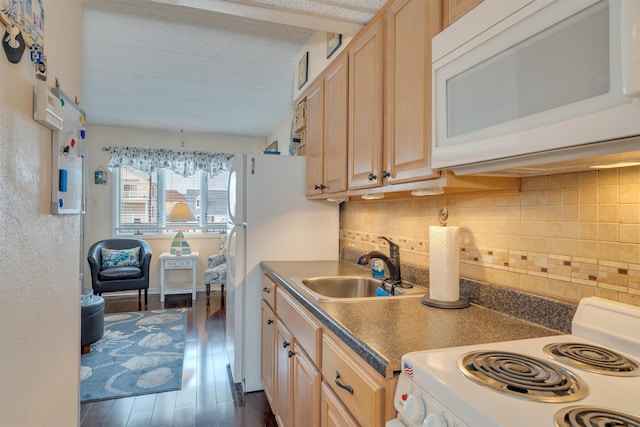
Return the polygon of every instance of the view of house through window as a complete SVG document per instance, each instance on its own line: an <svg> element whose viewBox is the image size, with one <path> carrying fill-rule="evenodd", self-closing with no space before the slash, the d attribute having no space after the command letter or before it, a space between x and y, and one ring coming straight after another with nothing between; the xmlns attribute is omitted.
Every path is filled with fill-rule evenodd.
<svg viewBox="0 0 640 427"><path fill-rule="evenodd" d="M225 232L226 228L227 208L226 204L228 172L222 172L210 179L206 172L200 172L188 177L183 177L167 169L161 169L149 174L124 165L115 175L116 179L116 232L124 234L139 234L171 232L181 229L186 232ZM167 218L174 204L180 202L187 203L197 220L182 224L168 223Z"/></svg>

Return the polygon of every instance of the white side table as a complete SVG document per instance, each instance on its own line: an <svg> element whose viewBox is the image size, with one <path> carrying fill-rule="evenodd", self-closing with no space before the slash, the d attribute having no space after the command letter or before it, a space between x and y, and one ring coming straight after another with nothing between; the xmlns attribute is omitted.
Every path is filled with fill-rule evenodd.
<svg viewBox="0 0 640 427"><path fill-rule="evenodd" d="M199 254L198 252L192 252L191 254L175 255L171 255L170 252L164 252L159 257L161 265L161 292L160 301L164 302L165 298L165 294L172 294L187 293L189 289L179 288L170 290L166 289L166 274L167 270L192 270L192 281L191 286L192 300L196 300L197 261Z"/></svg>

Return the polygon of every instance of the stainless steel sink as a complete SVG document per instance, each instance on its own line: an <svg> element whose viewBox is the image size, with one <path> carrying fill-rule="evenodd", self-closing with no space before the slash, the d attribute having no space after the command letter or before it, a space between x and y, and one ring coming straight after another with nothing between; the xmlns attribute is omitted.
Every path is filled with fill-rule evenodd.
<svg viewBox="0 0 640 427"><path fill-rule="evenodd" d="M386 292L391 292L390 286L379 279L363 276L330 276L328 277L323 277L303 278L298 280L294 279L302 288L315 298L319 300L366 298L376 297L377 288L383 288ZM404 289L395 287L393 295L398 296L410 294L426 294L425 288L417 287Z"/></svg>

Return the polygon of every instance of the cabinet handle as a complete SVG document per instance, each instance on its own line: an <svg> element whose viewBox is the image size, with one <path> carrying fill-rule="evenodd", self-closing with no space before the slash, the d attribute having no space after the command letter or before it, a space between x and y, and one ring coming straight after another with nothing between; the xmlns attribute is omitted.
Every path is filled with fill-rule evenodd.
<svg viewBox="0 0 640 427"><path fill-rule="evenodd" d="M290 350L288 352L288 356L289 358L293 357L296 353Z"/></svg>
<svg viewBox="0 0 640 427"><path fill-rule="evenodd" d="M372 173L371 172L368 176L369 181L372 181L377 179L377 175L376 175Z"/></svg>
<svg viewBox="0 0 640 427"><path fill-rule="evenodd" d="M268 319L267 322L268 326L269 325L273 324L273 320L272 319Z"/></svg>
<svg viewBox="0 0 640 427"><path fill-rule="evenodd" d="M283 345L282 343L283 348L287 348L290 344L289 342L283 341Z"/></svg>
<svg viewBox="0 0 640 427"><path fill-rule="evenodd" d="M385 179L391 176L391 173L383 170L381 174L381 178L384 179Z"/></svg>
<svg viewBox="0 0 640 427"><path fill-rule="evenodd" d="M271 290L269 288L265 287L261 290L266 293L271 293Z"/></svg>
<svg viewBox="0 0 640 427"><path fill-rule="evenodd" d="M314 189L317 190L322 190L326 189L326 186L323 184L319 184L321 185L314 185Z"/></svg>
<svg viewBox="0 0 640 427"><path fill-rule="evenodd" d="M339 381L340 377L340 375L339 371L336 370L334 378L334 381L337 386L347 391L351 394L355 393L352 387L348 385L344 385Z"/></svg>

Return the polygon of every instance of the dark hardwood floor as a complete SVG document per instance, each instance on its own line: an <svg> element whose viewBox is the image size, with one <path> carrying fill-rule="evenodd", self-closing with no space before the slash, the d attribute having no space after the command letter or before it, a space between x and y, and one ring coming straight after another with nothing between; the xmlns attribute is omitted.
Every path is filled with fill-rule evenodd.
<svg viewBox="0 0 640 427"><path fill-rule="evenodd" d="M181 390L169 392L81 404L81 427L168 427L172 426L241 427L262 427L264 417L270 426L270 408L263 392L257 392L244 394L231 381L225 345L225 309L221 292L212 290L209 306L204 292L198 292L196 301L192 302L190 294L166 296L165 302L161 304L159 295L149 295L147 310L191 307L188 317L183 370L183 381ZM105 300L105 313L138 311L138 296L111 296L104 294Z"/></svg>

